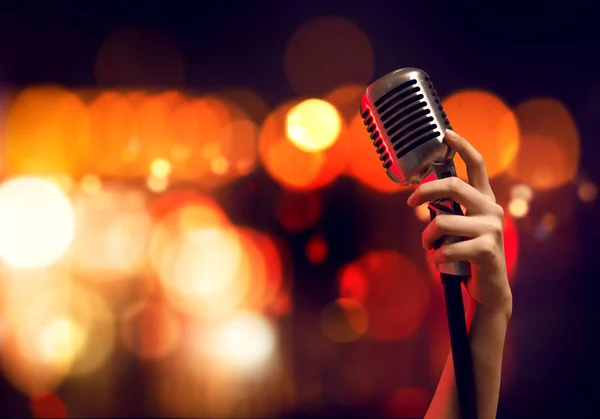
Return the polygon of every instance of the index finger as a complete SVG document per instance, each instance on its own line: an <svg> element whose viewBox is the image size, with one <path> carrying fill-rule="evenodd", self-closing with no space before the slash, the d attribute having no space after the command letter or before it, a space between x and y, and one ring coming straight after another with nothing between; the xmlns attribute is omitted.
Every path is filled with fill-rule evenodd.
<svg viewBox="0 0 600 419"><path fill-rule="evenodd" d="M494 200L496 199L490 185L485 165L481 155L470 143L457 133L447 128L445 138L449 146L459 154L466 164L469 183L480 192Z"/></svg>

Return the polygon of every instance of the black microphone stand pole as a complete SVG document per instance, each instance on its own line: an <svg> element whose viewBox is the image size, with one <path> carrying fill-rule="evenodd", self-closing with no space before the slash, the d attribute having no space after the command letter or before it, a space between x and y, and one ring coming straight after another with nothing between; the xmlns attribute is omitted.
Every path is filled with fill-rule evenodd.
<svg viewBox="0 0 600 419"><path fill-rule="evenodd" d="M470 277L470 265L466 262L458 262L453 269L454 273L448 273L440 272L440 277L444 292L453 363L458 401L462 419L477 419L477 409L471 349L468 335L462 295L462 283ZM463 215L460 205L451 200L441 200L429 204L431 221L440 213ZM452 160L441 167L435 167L436 176L438 179L456 176L453 163ZM442 243L455 242L456 238L447 237L438 241L434 247L438 248Z"/></svg>

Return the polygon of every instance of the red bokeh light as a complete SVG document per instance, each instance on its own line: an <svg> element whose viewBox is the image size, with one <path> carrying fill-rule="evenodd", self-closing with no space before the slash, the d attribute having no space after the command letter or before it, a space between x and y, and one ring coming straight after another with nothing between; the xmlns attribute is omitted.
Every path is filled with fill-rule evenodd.
<svg viewBox="0 0 600 419"><path fill-rule="evenodd" d="M297 192L283 191L276 205L275 214L278 221L287 231L294 233L298 233L303 231L308 228L316 222L320 216L322 211L322 205L320 197L316 192Z"/></svg>
<svg viewBox="0 0 600 419"><path fill-rule="evenodd" d="M34 394L31 399L30 405L32 413L35 418L67 418L67 411L63 402L59 396L53 393L43 391L35 394Z"/></svg>
<svg viewBox="0 0 600 419"><path fill-rule="evenodd" d="M308 242L306 246L306 254L309 261L314 264L319 264L323 263L326 259L328 254L328 245L326 239L322 236L318 235L311 238Z"/></svg>
<svg viewBox="0 0 600 419"><path fill-rule="evenodd" d="M342 272L339 285L341 297L353 299L361 303L367 313L369 320L369 329L367 334L374 339L381 340L394 340L406 338L412 334L421 324L427 312L429 305L430 292L428 279L412 261L394 250L370 252L348 266Z"/></svg>

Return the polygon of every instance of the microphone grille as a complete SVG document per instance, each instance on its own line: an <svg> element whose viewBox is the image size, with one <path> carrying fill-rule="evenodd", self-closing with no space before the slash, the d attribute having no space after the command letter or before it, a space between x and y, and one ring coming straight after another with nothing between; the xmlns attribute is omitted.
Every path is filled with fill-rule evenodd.
<svg viewBox="0 0 600 419"><path fill-rule="evenodd" d="M428 75L420 69L408 68L388 74L371 85L362 100L361 107L361 115L385 169L400 165L399 170L405 180L415 181L428 169L428 159L435 159L445 154L445 149L438 146L443 141L444 130L452 128L440 100ZM418 152L420 156L410 155L412 151ZM425 144L437 139L434 145ZM429 157L425 158L422 153L426 153Z"/></svg>

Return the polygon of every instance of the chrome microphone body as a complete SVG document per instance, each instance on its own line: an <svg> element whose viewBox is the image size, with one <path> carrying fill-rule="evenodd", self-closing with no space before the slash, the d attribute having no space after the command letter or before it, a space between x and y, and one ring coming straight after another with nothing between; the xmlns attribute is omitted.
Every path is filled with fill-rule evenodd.
<svg viewBox="0 0 600 419"><path fill-rule="evenodd" d="M422 70L415 68L403 68L387 74L374 82L367 88L361 100L360 112L377 152L388 175L394 182L405 185L414 185L419 183L433 172L438 179L456 176L453 160L455 152L444 141L445 131L452 128L440 100L428 75ZM449 199L442 199L429 204L432 219L441 213L463 215L460 205ZM470 276L470 264L466 261L459 261L435 266L442 273L463 276ZM460 241L461 237L447 236L436 243L435 247Z"/></svg>

